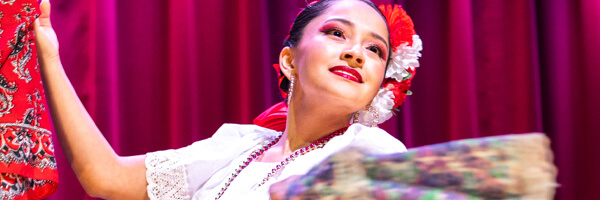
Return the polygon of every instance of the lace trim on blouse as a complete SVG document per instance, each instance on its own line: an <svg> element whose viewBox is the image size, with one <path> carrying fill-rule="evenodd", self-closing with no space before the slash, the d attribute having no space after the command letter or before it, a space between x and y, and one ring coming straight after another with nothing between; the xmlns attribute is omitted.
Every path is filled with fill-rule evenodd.
<svg viewBox="0 0 600 200"><path fill-rule="evenodd" d="M182 163L184 155L180 152L172 150L148 153L145 163L147 169L146 174L146 178L148 183L147 192L150 199L174 199L178 200L185 199L190 199L187 189L188 190L187 178L184 164Z"/></svg>

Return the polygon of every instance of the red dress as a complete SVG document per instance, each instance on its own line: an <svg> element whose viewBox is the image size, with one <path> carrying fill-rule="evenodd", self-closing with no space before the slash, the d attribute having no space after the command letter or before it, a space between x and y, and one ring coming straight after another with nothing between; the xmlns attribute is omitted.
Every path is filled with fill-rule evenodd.
<svg viewBox="0 0 600 200"><path fill-rule="evenodd" d="M42 84L38 62L33 30L33 22L39 15L39 7L36 0L0 0L0 199L39 199L47 197L55 191L58 184L58 178L57 167L54 156L54 149L51 139L51 133L52 127Z"/></svg>

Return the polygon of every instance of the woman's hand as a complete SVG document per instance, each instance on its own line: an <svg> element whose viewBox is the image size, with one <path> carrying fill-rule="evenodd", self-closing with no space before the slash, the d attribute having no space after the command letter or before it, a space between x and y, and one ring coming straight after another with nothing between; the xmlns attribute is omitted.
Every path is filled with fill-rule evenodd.
<svg viewBox="0 0 600 200"><path fill-rule="evenodd" d="M50 19L50 4L48 0L42 0L40 6L41 14L38 19L34 23L34 30L37 47L38 54L38 58L42 67L48 64L53 63L60 63L58 48L58 40L55 32L52 27Z"/></svg>
<svg viewBox="0 0 600 200"><path fill-rule="evenodd" d="M35 38L37 44L38 58L44 83L44 87L53 121L56 134L64 154L84 189L89 195L109 199L148 199L146 191L145 164L145 155L122 157L117 154L104 137L77 96L60 62L57 37L52 27L50 19L50 4L47 0L43 0L40 4L41 15L34 23Z"/></svg>

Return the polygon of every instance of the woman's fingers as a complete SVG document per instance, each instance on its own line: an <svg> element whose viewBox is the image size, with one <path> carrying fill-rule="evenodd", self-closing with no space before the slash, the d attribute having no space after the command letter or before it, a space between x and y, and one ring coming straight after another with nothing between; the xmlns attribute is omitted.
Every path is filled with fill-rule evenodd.
<svg viewBox="0 0 600 200"><path fill-rule="evenodd" d="M52 27L50 20L50 4L48 0L43 0L40 4L41 15L34 22L34 30L38 53L39 58L44 61L51 61L55 62L58 61L58 40L56 35Z"/></svg>
<svg viewBox="0 0 600 200"><path fill-rule="evenodd" d="M50 15L51 9L50 2L47 0L42 0L40 4L40 8L41 14L39 17L40 21L40 26L45 27L51 27Z"/></svg>

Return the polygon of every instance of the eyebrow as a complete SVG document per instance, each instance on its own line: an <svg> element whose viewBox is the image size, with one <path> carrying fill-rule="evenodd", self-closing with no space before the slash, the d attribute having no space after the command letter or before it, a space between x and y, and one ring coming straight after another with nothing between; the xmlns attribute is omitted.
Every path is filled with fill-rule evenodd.
<svg viewBox="0 0 600 200"><path fill-rule="evenodd" d="M346 19L340 18L333 18L325 21L324 24L329 22L332 21L337 21L342 23L348 26L354 27L355 25L354 23ZM374 32L371 32L371 36L377 39L382 41L385 45L387 47L389 46L385 39L381 36L378 34Z"/></svg>

